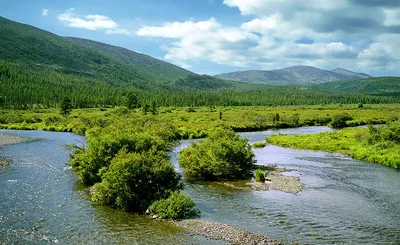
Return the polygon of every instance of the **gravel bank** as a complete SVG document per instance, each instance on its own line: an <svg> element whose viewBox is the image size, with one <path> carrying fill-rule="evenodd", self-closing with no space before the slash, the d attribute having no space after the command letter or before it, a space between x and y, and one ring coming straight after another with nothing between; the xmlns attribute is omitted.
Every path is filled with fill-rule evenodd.
<svg viewBox="0 0 400 245"><path fill-rule="evenodd" d="M285 176L281 174L284 172L289 172L285 169L279 169L279 168L275 171L273 171L266 174L266 183L263 185L267 186L268 191L269 190L277 190L289 193L295 194L303 190L305 185L301 182L299 177L293 176Z"/></svg>
<svg viewBox="0 0 400 245"><path fill-rule="evenodd" d="M18 136L7 134L1 133L0 131L0 147L7 145L21 143L29 140L29 138L25 137Z"/></svg>
<svg viewBox="0 0 400 245"><path fill-rule="evenodd" d="M275 166L258 166L256 167L264 171L266 175L265 174L266 181L263 183L252 180L251 182L247 181L242 181L220 182L216 182L213 184L226 186L233 189L242 190L248 190L263 191L276 190L289 193L295 194L302 191L304 188L304 184L301 182L299 177L293 176L286 176L281 174L292 171L284 168L279 168Z"/></svg>
<svg viewBox="0 0 400 245"><path fill-rule="evenodd" d="M12 162L8 159L3 157L0 157L0 173L6 171L11 163Z"/></svg>
<svg viewBox="0 0 400 245"><path fill-rule="evenodd" d="M232 244L244 244L259 245L257 244L269 245L282 244L282 243L269 239L265 236L253 234L253 233L225 224L203 220L183 220L181 221L171 221L176 225L187 230L195 235L198 235L210 238L216 240L223 240L228 242Z"/></svg>
<svg viewBox="0 0 400 245"><path fill-rule="evenodd" d="M0 149L2 146L19 143L30 140L28 139L30 138L17 136L1 133L0 133ZM6 171L11 163L12 162L8 159L0 156L0 172L2 172Z"/></svg>

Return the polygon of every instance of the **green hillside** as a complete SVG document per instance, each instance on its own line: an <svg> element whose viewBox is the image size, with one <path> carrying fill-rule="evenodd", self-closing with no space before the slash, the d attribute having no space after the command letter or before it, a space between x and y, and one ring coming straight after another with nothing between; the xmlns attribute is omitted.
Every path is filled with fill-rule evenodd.
<svg viewBox="0 0 400 245"><path fill-rule="evenodd" d="M234 82L222 80L211 76L205 75L189 75L185 77L177 80L171 84L171 85L176 87L188 89L203 90L214 90L229 89L233 89L235 88L235 84ZM249 86L244 86L247 87L251 87Z"/></svg>
<svg viewBox="0 0 400 245"><path fill-rule="evenodd" d="M154 58L144 54L139 53L123 48L94 41L90 40L70 37L67 37L68 40L80 45L93 49L100 53L112 58L131 67L152 76L152 79L156 79L160 81L165 81L169 82L172 81L177 80L193 73L180 67L171 64Z"/></svg>
<svg viewBox="0 0 400 245"><path fill-rule="evenodd" d="M342 81L332 82L316 85L312 87L315 89L321 91L333 92L350 93L357 93L373 95L392 96L400 96L400 77L378 77L376 78L370 78L361 80L349 81Z"/></svg>
<svg viewBox="0 0 400 245"><path fill-rule="evenodd" d="M54 71L66 74L72 74L100 79L110 85L121 85L145 89L153 87L158 83L167 81L169 82L185 76L192 73L183 69L162 61L124 49L94 42L61 37L46 31L27 25L11 21L0 17L0 60L5 60L14 62L39 70Z"/></svg>
<svg viewBox="0 0 400 245"><path fill-rule="evenodd" d="M155 103L159 106L239 106L262 105L270 106L281 105L331 104L370 103L400 103L400 96L391 96L398 92L395 82L391 88L388 82L382 87L380 97L373 93L363 93L351 88L352 93L348 93L349 89L340 87L334 89L323 87L342 83L334 83L318 87L261 85L229 81L206 75L198 75L168 63L125 49L84 39L66 38L26 25L0 18L0 108L13 108L20 109L57 107L65 96L70 98L74 108L121 106L125 104L127 94L133 91L141 105L151 104ZM368 92L376 89L367 87Z"/></svg>

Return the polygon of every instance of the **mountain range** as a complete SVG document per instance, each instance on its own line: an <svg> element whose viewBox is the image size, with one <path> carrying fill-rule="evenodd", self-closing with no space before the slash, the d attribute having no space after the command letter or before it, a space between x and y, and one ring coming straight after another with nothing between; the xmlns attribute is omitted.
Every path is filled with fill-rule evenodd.
<svg viewBox="0 0 400 245"><path fill-rule="evenodd" d="M199 75L174 65L134 51L119 47L89 40L71 37L64 37L24 24L16 22L0 17L0 59L33 72L39 72L45 74L65 74L73 77L69 78L65 77L66 81L81 81L87 85L106 86L112 88L124 87L146 91L196 91L200 90L209 91L234 90L239 91L259 90L268 89L260 86L267 85L306 85L313 89L331 92L346 92L350 89L355 92L367 94L378 92L382 94L398 93L400 85L399 78L390 77L379 79L372 78L366 74L354 72L340 68L330 71L308 66L296 66L283 69L267 71L259 71L255 70L249 71L226 73L214 76ZM320 86L313 86L316 84L323 84Z"/></svg>
<svg viewBox="0 0 400 245"><path fill-rule="evenodd" d="M355 80L368 78L372 77L363 73L358 73L340 68L335 69L331 71L325 70L310 66L295 66L287 68L267 71L253 70L237 72L225 73L214 76L221 79L257 84L274 85L308 85L345 80Z"/></svg>

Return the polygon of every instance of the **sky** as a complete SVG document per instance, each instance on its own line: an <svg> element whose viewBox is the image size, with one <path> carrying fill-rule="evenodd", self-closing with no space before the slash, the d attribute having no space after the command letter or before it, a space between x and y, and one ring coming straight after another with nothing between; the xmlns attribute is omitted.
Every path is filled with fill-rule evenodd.
<svg viewBox="0 0 400 245"><path fill-rule="evenodd" d="M376 76L391 75L400 76L400 0L112 0L2 0L0 16L37 27L59 35L85 38L127 48L174 64L197 73L214 75L219 73L246 70L270 70L299 65L308 65L330 70L339 67Z"/></svg>

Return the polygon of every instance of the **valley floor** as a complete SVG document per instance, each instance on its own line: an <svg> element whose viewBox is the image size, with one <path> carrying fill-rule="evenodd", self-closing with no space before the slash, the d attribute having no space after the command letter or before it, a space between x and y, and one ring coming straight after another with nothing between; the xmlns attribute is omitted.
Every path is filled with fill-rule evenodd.
<svg viewBox="0 0 400 245"><path fill-rule="evenodd" d="M102 127L113 122L127 118L142 118L157 119L170 122L178 128L180 138L186 139L206 137L209 129L216 127L229 127L237 132L256 131L277 128L290 128L294 127L327 125L335 115L346 113L353 119L347 122L347 126L354 126L370 124L382 124L399 119L400 105L396 104L379 104L377 105L364 105L362 109L355 105L284 106L280 107L258 107L254 106L244 107L160 107L154 115L149 112L145 113L140 109L129 110L125 107L115 108L87 109L74 109L69 116L63 117L57 109L10 110L0 110L0 128L11 129L41 129L49 131L66 131L84 135L87 129L95 127Z"/></svg>

